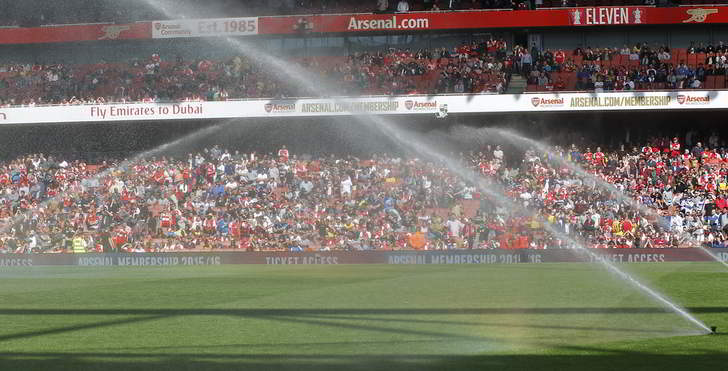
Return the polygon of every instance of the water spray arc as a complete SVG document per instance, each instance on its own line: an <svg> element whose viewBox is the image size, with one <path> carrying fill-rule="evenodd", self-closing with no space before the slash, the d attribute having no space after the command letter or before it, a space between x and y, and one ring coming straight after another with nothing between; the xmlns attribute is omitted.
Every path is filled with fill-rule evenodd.
<svg viewBox="0 0 728 371"><path fill-rule="evenodd" d="M712 332L710 328L683 308L622 270L615 265L584 246L584 243L555 228L536 210L528 209L510 200L501 186L485 178L471 170L463 167L453 160L432 150L430 146L424 146L417 151L445 163L450 170L474 184L485 194L491 196L494 200L510 210L517 210L538 215L541 223L547 231L557 238L569 242L580 251L586 253L594 261L598 262L608 271L629 284L634 288L668 310L677 314L690 323L700 328L702 334L708 334ZM397 130L380 123L380 127L388 132L399 142L405 145L412 142L420 142L422 140L404 139Z"/></svg>
<svg viewBox="0 0 728 371"><path fill-rule="evenodd" d="M515 143L520 147L526 146L530 146L545 154L549 155L549 158L557 162L582 177L592 180L601 190L605 191L614 196L621 202L628 205L633 209L638 211L643 214L649 215L657 220L661 220L661 216L657 212L643 204L630 197L610 183L605 181L599 177L586 171L579 165L563 158L549 149L546 145L534 140L517 134L509 130L497 129L485 129L485 131L491 131ZM692 236L688 234L688 236L693 245L717 262L728 269L728 263L721 259L709 250L705 248L697 241ZM668 230L670 226L662 226Z"/></svg>
<svg viewBox="0 0 728 371"><path fill-rule="evenodd" d="M433 147L425 144L411 135L404 139L402 133L386 120L379 116L356 114L352 116L359 122L366 124L371 124L401 145L411 149L415 152L436 161L443 163L452 171L472 183L477 185L479 189L501 204L514 210L523 208L510 201L506 194L500 187L468 169L463 167L453 159L436 151ZM229 37L223 37L225 42L250 58L278 69L288 78L300 87L323 96L328 92L336 91L333 86L322 81L310 79L307 71L287 63L261 50L252 50L251 46L240 40ZM635 287L652 299L684 318L704 331L710 334L710 329L705 325L686 311L635 279L612 264L600 259L598 260L609 271L625 278ZM159 1L143 0L151 6L169 16L175 14ZM551 232L558 238L569 237L552 228ZM576 246L589 253L594 254L577 242Z"/></svg>
<svg viewBox="0 0 728 371"><path fill-rule="evenodd" d="M87 179L90 180L98 180L102 179L116 171L120 170L124 171L128 170L129 166L140 160L162 153L172 148L178 147L189 141L195 140L201 137L213 134L229 124L238 120L234 119L226 122L198 130L190 134L136 155L133 157L124 161L116 166L112 166L97 174ZM2 232L6 232L22 221L35 211L45 207L50 203L58 200L69 195L68 193L64 191L53 197L47 199L41 202L35 207L28 210L13 217L11 221L3 228Z"/></svg>
<svg viewBox="0 0 728 371"><path fill-rule="evenodd" d="M696 318L685 309L673 302L669 300L663 295L654 290L620 269L613 263L605 259L589 249L585 247L583 243L564 233L555 228L546 221L543 224L551 234L576 246L579 250L588 254L592 260L597 261L611 273L617 277L628 283L667 309L676 313L689 322L700 328L703 334L707 334L715 332L704 323Z"/></svg>

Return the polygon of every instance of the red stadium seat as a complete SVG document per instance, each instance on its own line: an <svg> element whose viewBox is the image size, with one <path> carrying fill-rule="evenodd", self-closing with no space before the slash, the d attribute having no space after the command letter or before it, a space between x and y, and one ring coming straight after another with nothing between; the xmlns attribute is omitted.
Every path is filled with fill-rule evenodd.
<svg viewBox="0 0 728 371"><path fill-rule="evenodd" d="M707 76L705 80L705 85L703 86L707 89L715 89L716 81L716 76Z"/></svg>
<svg viewBox="0 0 728 371"><path fill-rule="evenodd" d="M715 89L725 89L726 87L726 83L725 76L721 75L717 76L716 77Z"/></svg>
<svg viewBox="0 0 728 371"><path fill-rule="evenodd" d="M678 57L677 52L673 50L671 54L671 58L667 61L667 63L671 63L672 65L676 65L678 62Z"/></svg>
<svg viewBox="0 0 728 371"><path fill-rule="evenodd" d="M686 60L687 53L687 49L685 48L673 48L672 51L673 55L675 55L677 60L677 63L680 63L682 61Z"/></svg>
<svg viewBox="0 0 728 371"><path fill-rule="evenodd" d="M688 54L687 57L687 64L693 67L696 65L697 65L697 55L695 54Z"/></svg>

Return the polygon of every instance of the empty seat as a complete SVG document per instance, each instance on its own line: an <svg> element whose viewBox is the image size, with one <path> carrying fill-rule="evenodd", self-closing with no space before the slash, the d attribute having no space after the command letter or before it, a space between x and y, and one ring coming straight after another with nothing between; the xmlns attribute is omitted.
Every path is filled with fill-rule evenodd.
<svg viewBox="0 0 728 371"><path fill-rule="evenodd" d="M715 89L716 81L716 76L706 76L705 81L705 85L703 86L707 89Z"/></svg>
<svg viewBox="0 0 728 371"><path fill-rule="evenodd" d="M719 76L714 76L716 77L715 84L715 89L725 89L726 87L726 83L725 76L721 75L717 75Z"/></svg>

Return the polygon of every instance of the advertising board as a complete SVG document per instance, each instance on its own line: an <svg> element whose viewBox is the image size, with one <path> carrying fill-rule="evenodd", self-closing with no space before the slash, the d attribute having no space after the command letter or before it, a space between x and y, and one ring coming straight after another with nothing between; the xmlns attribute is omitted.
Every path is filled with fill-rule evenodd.
<svg viewBox="0 0 728 371"><path fill-rule="evenodd" d="M344 116L374 114L381 115L434 114L446 106L448 113L562 112L577 111L724 109L728 109L728 91L710 91L691 90L681 91L586 93L546 93L513 95L501 94L406 96L387 96L352 98L303 98L295 100L238 100L203 102L110 104L15 107L0 108L0 124L47 123L65 123L196 119L335 116Z"/></svg>
<svg viewBox="0 0 728 371"><path fill-rule="evenodd" d="M258 17L248 17L246 18L199 19L170 20L166 21L153 21L151 29L153 38L205 37L246 36L258 34Z"/></svg>
<svg viewBox="0 0 728 371"><path fill-rule="evenodd" d="M102 266L181 266L237 264L298 265L378 264L437 264L441 265L462 264L501 264L583 262L591 263L601 259L616 263L702 262L714 260L707 254L699 249L685 248L683 249L592 249L594 255L578 249L532 250L452 250L430 251L343 251L321 252L179 252L157 253L101 254L36 254L30 255L12 254L0 255L0 269L7 267L22 267L52 265ZM724 261L728 261L728 252L724 249L711 249L711 253Z"/></svg>

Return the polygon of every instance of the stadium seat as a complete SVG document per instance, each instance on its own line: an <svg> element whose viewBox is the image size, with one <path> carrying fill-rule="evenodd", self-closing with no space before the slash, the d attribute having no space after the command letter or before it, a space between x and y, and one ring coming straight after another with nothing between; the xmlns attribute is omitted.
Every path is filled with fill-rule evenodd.
<svg viewBox="0 0 728 371"><path fill-rule="evenodd" d="M704 87L707 89L715 89L716 81L716 76L706 76L705 83Z"/></svg>
<svg viewBox="0 0 728 371"><path fill-rule="evenodd" d="M718 89L725 89L725 76L721 75L717 76L716 77L715 84L715 88Z"/></svg>
<svg viewBox="0 0 728 371"><path fill-rule="evenodd" d="M697 55L695 54L688 54L687 57L687 64L692 67L694 68L697 64Z"/></svg>
<svg viewBox="0 0 728 371"><path fill-rule="evenodd" d="M679 63L686 60L687 53L687 49L685 48L673 48L672 51L676 56L677 60L677 63Z"/></svg>
<svg viewBox="0 0 728 371"><path fill-rule="evenodd" d="M672 51L671 56L671 58L666 62L672 64L673 66L677 65L678 61L678 56L676 51Z"/></svg>

